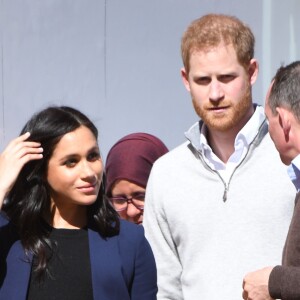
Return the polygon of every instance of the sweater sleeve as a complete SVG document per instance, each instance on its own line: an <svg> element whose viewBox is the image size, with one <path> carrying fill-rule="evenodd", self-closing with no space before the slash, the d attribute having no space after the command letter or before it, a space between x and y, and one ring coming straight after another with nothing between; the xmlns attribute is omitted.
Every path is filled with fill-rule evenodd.
<svg viewBox="0 0 300 300"><path fill-rule="evenodd" d="M272 271L269 278L269 292L271 297L275 299L290 300L295 300L300 299L300 267L290 267L276 266Z"/></svg>
<svg viewBox="0 0 300 300"><path fill-rule="evenodd" d="M158 274L158 299L172 299L181 300L183 299L181 283L181 279L182 269L176 246L173 240L163 209L162 197L160 197L160 192L164 185L158 180L157 184L155 184L156 177L155 170L155 165L154 163L147 185L143 223L145 230L146 236L152 248L156 262Z"/></svg>

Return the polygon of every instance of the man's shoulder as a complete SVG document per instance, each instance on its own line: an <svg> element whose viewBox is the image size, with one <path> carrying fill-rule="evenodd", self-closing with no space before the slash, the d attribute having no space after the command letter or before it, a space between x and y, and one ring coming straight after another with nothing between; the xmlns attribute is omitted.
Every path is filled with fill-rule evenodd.
<svg viewBox="0 0 300 300"><path fill-rule="evenodd" d="M162 156L157 160L156 159L155 164L165 164L170 162L174 162L174 159L178 159L180 160L186 155L187 155L190 151L189 147L190 143L189 141L186 141L172 149L167 153Z"/></svg>
<svg viewBox="0 0 300 300"><path fill-rule="evenodd" d="M269 152L270 151L274 153L275 153L275 155L279 157L279 155L274 143L272 140L267 127L266 130L266 131L262 136L258 146L260 146L262 148L267 148Z"/></svg>
<svg viewBox="0 0 300 300"><path fill-rule="evenodd" d="M172 174L176 174L184 169L189 168L194 164L197 159L195 155L191 149L191 145L189 141L186 141L173 149L155 161L154 165L153 165L151 173L160 174L161 176L164 174L169 177Z"/></svg>

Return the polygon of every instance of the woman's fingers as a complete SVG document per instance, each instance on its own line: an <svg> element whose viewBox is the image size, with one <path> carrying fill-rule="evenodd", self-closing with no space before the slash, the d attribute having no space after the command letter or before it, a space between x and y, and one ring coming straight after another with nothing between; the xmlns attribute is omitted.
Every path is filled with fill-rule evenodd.
<svg viewBox="0 0 300 300"><path fill-rule="evenodd" d="M14 157L18 152L26 154L27 151L29 153L40 147L40 143L31 141L26 141L27 139L30 135L29 133L26 133L22 135L15 139L10 142L1 155L7 156L10 157Z"/></svg>
<svg viewBox="0 0 300 300"><path fill-rule="evenodd" d="M44 156L42 154L43 150L39 142L26 141L30 135L28 132L22 135L11 141L8 145L0 155L0 208L4 198L10 190L15 182L20 172L24 165L30 161L40 159Z"/></svg>

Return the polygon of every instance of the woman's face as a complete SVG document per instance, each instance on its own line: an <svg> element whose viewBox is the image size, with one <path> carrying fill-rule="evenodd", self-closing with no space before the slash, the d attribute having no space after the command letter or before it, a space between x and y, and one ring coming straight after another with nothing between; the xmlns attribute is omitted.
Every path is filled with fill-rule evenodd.
<svg viewBox="0 0 300 300"><path fill-rule="evenodd" d="M96 138L90 130L86 126L82 126L77 129L64 135L56 146L48 163L47 177L47 181L50 187L50 193L52 204L61 209L71 210L80 206L85 206L94 203L97 197L101 183L103 171L103 166Z"/></svg>
<svg viewBox="0 0 300 300"><path fill-rule="evenodd" d="M125 198L129 199L127 206L124 210L118 212L121 218L138 224L142 224L143 218L143 210L144 202L145 188L142 187L136 184L126 180L118 180L113 186L111 193L112 197L118 197ZM116 205L113 204L114 207L117 208Z"/></svg>

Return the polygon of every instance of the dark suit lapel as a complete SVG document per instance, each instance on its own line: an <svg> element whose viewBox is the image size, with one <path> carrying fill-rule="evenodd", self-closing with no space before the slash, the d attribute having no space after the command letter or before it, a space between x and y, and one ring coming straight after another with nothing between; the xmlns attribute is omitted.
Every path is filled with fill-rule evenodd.
<svg viewBox="0 0 300 300"><path fill-rule="evenodd" d="M92 275L92 280L94 300L107 300L120 299L124 300L129 299L128 288L125 282L123 272L123 268L119 251L118 240L118 236L112 237L106 239L102 238L99 233L89 229L89 239L90 255Z"/></svg>

